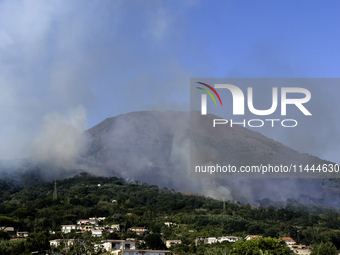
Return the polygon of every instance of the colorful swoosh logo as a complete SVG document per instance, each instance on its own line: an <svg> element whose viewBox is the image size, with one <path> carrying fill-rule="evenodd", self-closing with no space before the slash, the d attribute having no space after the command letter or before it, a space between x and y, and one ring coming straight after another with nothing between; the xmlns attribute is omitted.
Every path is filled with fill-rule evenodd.
<svg viewBox="0 0 340 255"><path fill-rule="evenodd" d="M214 88L207 84L200 82L196 82L207 87L213 91L214 93L218 98L220 102L220 103L222 107L222 102L220 97L216 90ZM216 105L217 105L216 101L214 97L211 92L206 89L199 87L197 87L197 88L202 90L206 92L206 93L210 95L210 96L213 100L215 104Z"/></svg>

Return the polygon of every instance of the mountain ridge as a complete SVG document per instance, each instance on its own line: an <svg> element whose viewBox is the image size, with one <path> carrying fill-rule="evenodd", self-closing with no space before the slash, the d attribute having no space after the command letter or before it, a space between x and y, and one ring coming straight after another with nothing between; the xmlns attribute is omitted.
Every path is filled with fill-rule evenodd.
<svg viewBox="0 0 340 255"><path fill-rule="evenodd" d="M30 173L36 181L38 177L37 171L50 180L62 175L66 178L83 171L103 176L118 176L129 181L140 181L177 190L193 193L197 193L220 199L224 197L230 200L235 200L256 204L263 199L268 198L273 201L284 201L290 198L300 202L338 207L340 206L339 195L340 191L338 183L327 179L259 179L239 178L207 179L192 179L189 174L190 126L190 112L168 111L163 112L155 111L138 111L107 118L84 132L87 142L87 146L85 152L72 169L65 169L41 165L29 164ZM226 161L234 160L235 164L256 164L266 162L273 162L280 157L285 160L293 161L295 157L304 160L312 160L316 162L328 162L309 155L300 153L257 132L238 126L232 128L218 127L212 132L208 127L208 122L201 122L203 128L198 131L200 137L196 148L206 147L211 153L211 157L202 157L203 164L215 158L224 156ZM217 150L222 150L222 154L214 154ZM209 114L210 118L218 117Z"/></svg>

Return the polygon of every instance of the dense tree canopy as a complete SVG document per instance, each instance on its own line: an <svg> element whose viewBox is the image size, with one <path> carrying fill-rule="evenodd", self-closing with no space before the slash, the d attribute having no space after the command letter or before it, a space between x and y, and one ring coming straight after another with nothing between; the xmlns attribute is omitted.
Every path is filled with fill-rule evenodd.
<svg viewBox="0 0 340 255"><path fill-rule="evenodd" d="M262 255L266 254L271 255L285 255L292 254L292 252L287 245L286 246L283 240L279 240L274 238L267 237L265 238L259 238L251 239L247 241L245 240L241 240L235 243L232 250L231 249L230 254L241 255Z"/></svg>
<svg viewBox="0 0 340 255"><path fill-rule="evenodd" d="M13 226L19 231L27 231L31 233L24 247L24 251L31 252L40 247L48 248L48 240L59 238L82 238L78 233L71 233L63 236L59 233L62 224L75 224L77 219L93 217L107 217L101 224L119 224L122 232L105 234L105 238L112 239L120 239L131 238L142 239L146 241L145 248L165 248L160 244L167 240L181 239L182 244L171 248L178 253L184 254L196 253L200 255L211 253L219 254L225 252L233 252L230 244L212 245L201 245L197 247L193 245L195 237L217 237L229 235L244 237L249 234L257 234L270 239L263 238L255 241L235 243L234 251L244 246L254 247L254 252L271 254L273 248L281 250L282 254L286 254L286 249L278 239L285 236L292 237L298 244L313 245L315 253L317 249L317 244L331 242L336 249L340 249L340 214L338 210L320 207L300 205L293 201L276 207L261 208L235 202L225 201L225 208L222 201L202 196L186 194L144 183L128 183L122 179L114 177L96 177L85 174L81 174L74 177L57 182L58 199L53 200L54 183L41 184L31 188L24 189L8 182L0 181L0 207L0 227ZM5 250L20 250L21 242L12 243L8 242L9 235L0 231L0 254L6 254ZM148 231L145 236L139 236L128 230L131 226L146 227ZM177 224L169 227L163 224L168 220ZM49 235L48 230L57 232Z"/></svg>
<svg viewBox="0 0 340 255"><path fill-rule="evenodd" d="M337 255L338 253L336 248L332 243L328 242L329 243L325 243L321 242L323 243L313 245L312 247L312 251L311 255Z"/></svg>

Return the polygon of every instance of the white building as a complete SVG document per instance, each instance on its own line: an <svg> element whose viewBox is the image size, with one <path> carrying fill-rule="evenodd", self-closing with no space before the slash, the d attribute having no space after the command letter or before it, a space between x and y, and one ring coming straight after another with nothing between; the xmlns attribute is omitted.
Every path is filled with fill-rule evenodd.
<svg viewBox="0 0 340 255"><path fill-rule="evenodd" d="M8 227L2 226L1 228L0 226L0 230L4 231L5 232L14 232L14 227Z"/></svg>
<svg viewBox="0 0 340 255"><path fill-rule="evenodd" d="M132 240L107 240L106 244L105 242L104 245L104 246L107 251L118 250L135 250L136 248L136 241Z"/></svg>
<svg viewBox="0 0 340 255"><path fill-rule="evenodd" d="M175 226L177 224L173 222L164 222L165 225L169 227L171 226Z"/></svg>
<svg viewBox="0 0 340 255"><path fill-rule="evenodd" d="M30 234L27 232L17 232L17 236L20 237L26 237Z"/></svg>
<svg viewBox="0 0 340 255"><path fill-rule="evenodd" d="M291 246L297 243L291 238L289 237L282 237L282 240L284 240L286 244L286 245Z"/></svg>
<svg viewBox="0 0 340 255"><path fill-rule="evenodd" d="M230 236L227 236L219 238L219 242L227 241L230 242L235 242L239 240L240 238L238 237Z"/></svg>
<svg viewBox="0 0 340 255"><path fill-rule="evenodd" d="M75 225L62 225L62 227L61 231L64 233L69 233L73 230L75 231L77 230L77 226Z"/></svg>
<svg viewBox="0 0 340 255"><path fill-rule="evenodd" d="M84 245L84 243L85 243L83 239L57 239L53 240L50 240L49 242L51 247L54 246L58 246L62 243L63 243L67 246L70 246L75 244L76 243L81 243L79 244Z"/></svg>
<svg viewBox="0 0 340 255"><path fill-rule="evenodd" d="M93 220L95 220L102 221L106 219L106 217L96 217L98 218L93 217L88 219Z"/></svg>
<svg viewBox="0 0 340 255"><path fill-rule="evenodd" d="M215 237L207 237L209 238L205 238L204 243L207 244L212 244L218 242L218 239Z"/></svg>
<svg viewBox="0 0 340 255"><path fill-rule="evenodd" d="M80 219L82 220L78 220L77 224L79 225L84 224L91 224L97 226L98 226L98 220L96 219Z"/></svg>
<svg viewBox="0 0 340 255"><path fill-rule="evenodd" d="M103 230L98 229L94 229L90 231L92 231L92 236L99 237L101 237L103 232Z"/></svg>
<svg viewBox="0 0 340 255"><path fill-rule="evenodd" d="M139 235L140 235L144 234L147 230L147 228L143 227L132 227L128 229L138 234Z"/></svg>
<svg viewBox="0 0 340 255"><path fill-rule="evenodd" d="M214 237L199 237L195 238L195 243L196 247L199 243L210 244L211 244L215 243L220 242L220 243L224 241L232 242L236 242L237 240L241 239L241 237L229 236L224 236L216 238Z"/></svg>

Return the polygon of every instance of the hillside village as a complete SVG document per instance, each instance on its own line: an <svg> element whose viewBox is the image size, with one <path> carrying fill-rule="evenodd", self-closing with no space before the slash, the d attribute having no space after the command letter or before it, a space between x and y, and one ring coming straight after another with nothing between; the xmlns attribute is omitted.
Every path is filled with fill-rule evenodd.
<svg viewBox="0 0 340 255"><path fill-rule="evenodd" d="M340 214L337 210L312 206L304 206L293 202L280 208L269 207L265 208L257 207L230 201L220 201L202 196L186 194L144 183L129 183L115 177L95 177L84 173L68 179L40 185L27 189L19 188L7 181L0 181L0 230L0 254L131 254L157 255L178 254L204 255L209 254L221 255L232 254L241 254L248 249L253 250L255 254L270 252L267 254L311 254L317 248L328 249L336 254L340 246Z"/></svg>
<svg viewBox="0 0 340 255"><path fill-rule="evenodd" d="M96 242L91 242L91 245L94 251L105 254L123 254L132 255L136 254L151 255L161 255L172 254L177 255L172 250L174 247L183 245L181 239L175 240L163 240L167 250L140 249L137 247L145 246L145 241L141 239L152 232L145 227L132 227L126 230L137 234L140 238L127 238L124 240L115 240L104 238L108 234L114 233L116 234L121 232L121 228L119 224L104 225L99 223L106 221L106 217L98 217L100 218L79 219L76 224L68 225L61 225L61 229L60 234L69 236L73 234L79 234L90 233L92 237L97 237ZM40 254L68 254L74 246L86 246L86 242L85 239L79 238L64 238L60 239L49 240L50 251L36 251ZM234 243L242 239L246 241L253 239L263 238L259 235L248 235L245 237L228 236L214 237L198 237L194 239L195 246L204 245L208 245L225 242ZM298 245L291 237L282 237L281 239L294 253L301 254L311 254L310 247L305 245ZM29 232L19 232L18 230L10 241L26 241L26 238L29 234ZM164 225L169 228L176 227L180 228L180 226L174 222L164 222ZM15 232L13 227L7 227L3 229L3 231L14 234ZM56 234L56 231L50 231L50 234Z"/></svg>

